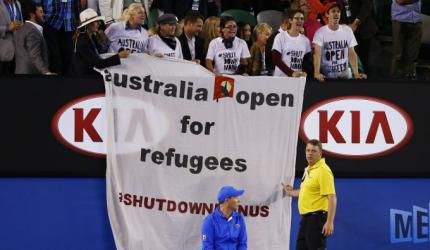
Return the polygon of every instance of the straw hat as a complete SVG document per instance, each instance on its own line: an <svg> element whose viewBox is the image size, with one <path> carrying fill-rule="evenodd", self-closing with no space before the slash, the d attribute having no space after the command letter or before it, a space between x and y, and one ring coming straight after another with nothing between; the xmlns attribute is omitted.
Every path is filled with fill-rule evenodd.
<svg viewBox="0 0 430 250"><path fill-rule="evenodd" d="M102 16L99 16L96 11L90 8L88 8L86 9L80 13L80 21L81 25L77 27L79 28L78 29L83 27L89 24L90 23L97 21L103 21L106 19Z"/></svg>

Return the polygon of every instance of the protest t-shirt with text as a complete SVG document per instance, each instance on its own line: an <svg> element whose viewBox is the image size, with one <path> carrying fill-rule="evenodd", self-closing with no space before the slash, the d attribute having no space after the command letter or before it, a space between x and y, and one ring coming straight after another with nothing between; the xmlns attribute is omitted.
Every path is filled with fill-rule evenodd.
<svg viewBox="0 0 430 250"><path fill-rule="evenodd" d="M176 46L174 50L169 47L159 36L158 34L151 36L149 39L148 49L151 54L160 53L167 57L183 59L182 50L180 42L178 38L174 37L176 41Z"/></svg>
<svg viewBox="0 0 430 250"><path fill-rule="evenodd" d="M126 22L120 22L116 23L113 23L104 31L110 42L109 52L114 53L118 53L119 50L126 50L132 53L142 53L147 50L148 40L148 32L142 27L139 29L134 29L126 28Z"/></svg>
<svg viewBox="0 0 430 250"><path fill-rule="evenodd" d="M244 40L237 37L234 39L232 48L227 49L224 44L222 38L219 37L212 40L209 45L207 54L206 59L210 59L214 64L214 68L215 72L225 74L234 74L240 64L240 59L251 58L250 53L246 43Z"/></svg>
<svg viewBox="0 0 430 250"><path fill-rule="evenodd" d="M357 42L354 35L352 30L349 26L345 25L339 25L339 28L336 30L332 30L326 25L318 29L316 33L315 32L313 43L321 47L321 73L325 75L326 77L334 79L337 78L352 78L351 70L349 69L348 64L349 60L348 53L349 48L354 48L357 44Z"/></svg>
<svg viewBox="0 0 430 250"><path fill-rule="evenodd" d="M303 62L304 55L311 52L311 47L309 39L305 36L301 34L295 37L290 36L287 31L282 31L275 37L272 49L278 51L282 56L282 60L291 70L296 71L301 71ZM284 72L277 67L275 67L274 76L288 76Z"/></svg>

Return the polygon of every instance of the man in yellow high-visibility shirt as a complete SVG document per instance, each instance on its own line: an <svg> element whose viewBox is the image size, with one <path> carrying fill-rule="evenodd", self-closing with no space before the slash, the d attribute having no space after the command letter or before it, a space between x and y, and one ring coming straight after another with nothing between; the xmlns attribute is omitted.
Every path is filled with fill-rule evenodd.
<svg viewBox="0 0 430 250"><path fill-rule="evenodd" d="M309 140L306 145L306 158L309 165L305 170L300 189L294 189L288 185L283 185L284 192L290 196L299 198L298 203L298 208L302 218L297 239L296 250L322 250L327 249L326 242L326 237L333 234L337 200L335 190L333 173L326 163L324 158L322 158L322 145L320 141L316 140Z"/></svg>

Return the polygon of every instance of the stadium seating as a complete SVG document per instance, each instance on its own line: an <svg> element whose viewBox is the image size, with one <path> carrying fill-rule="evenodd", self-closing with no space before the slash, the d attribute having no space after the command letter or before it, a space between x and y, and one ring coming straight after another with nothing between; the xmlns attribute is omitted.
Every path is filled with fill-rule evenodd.
<svg viewBox="0 0 430 250"><path fill-rule="evenodd" d="M222 13L221 12L221 16L230 16L234 18L236 22L242 22L250 24L253 27L255 27L256 23L257 23L255 17L249 12L243 10L237 9L229 9L231 10L227 10Z"/></svg>
<svg viewBox="0 0 430 250"><path fill-rule="evenodd" d="M282 17L283 13L281 11L273 10L266 10L258 13L257 18L257 22L260 23L268 23L272 28L274 30L278 29L282 21Z"/></svg>

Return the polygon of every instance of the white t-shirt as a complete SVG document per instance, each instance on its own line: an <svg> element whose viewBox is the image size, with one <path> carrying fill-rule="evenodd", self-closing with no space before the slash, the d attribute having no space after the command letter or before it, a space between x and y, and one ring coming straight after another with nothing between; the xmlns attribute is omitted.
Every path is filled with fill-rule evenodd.
<svg viewBox="0 0 430 250"><path fill-rule="evenodd" d="M282 31L275 37L272 49L278 51L282 56L282 60L288 67L294 71L302 70L302 66L304 55L311 52L311 47L309 39L305 36L301 34L295 37L290 36L287 31ZM275 67L274 76L288 76L284 72L277 67Z"/></svg>
<svg viewBox="0 0 430 250"><path fill-rule="evenodd" d="M147 50L148 40L148 34L146 30L142 27L139 29L129 29L125 22L112 23L105 31L105 35L106 34L111 43L109 49L109 53L116 53L122 48L132 53L142 53Z"/></svg>
<svg viewBox="0 0 430 250"><path fill-rule="evenodd" d="M349 26L345 25L339 25L338 29L334 31L329 28L327 24L316 31L313 39L313 43L321 47L321 73L325 75L328 78L334 79L337 78L352 78L352 73L348 66L349 59L348 54L348 49L356 46L357 42L354 35L352 30Z"/></svg>
<svg viewBox="0 0 430 250"><path fill-rule="evenodd" d="M233 42L233 47L229 49L226 49L221 37L219 37L212 40L209 44L206 59L210 59L214 64L214 68L215 72L225 74L234 74L240 64L240 59L251 58L249 50L245 41L237 37L236 36Z"/></svg>
<svg viewBox="0 0 430 250"><path fill-rule="evenodd" d="M151 54L160 53L167 57L178 58L183 59L182 50L181 45L179 39L175 37L176 43L176 45L175 50L171 49L159 36L157 33L149 38L148 49Z"/></svg>

